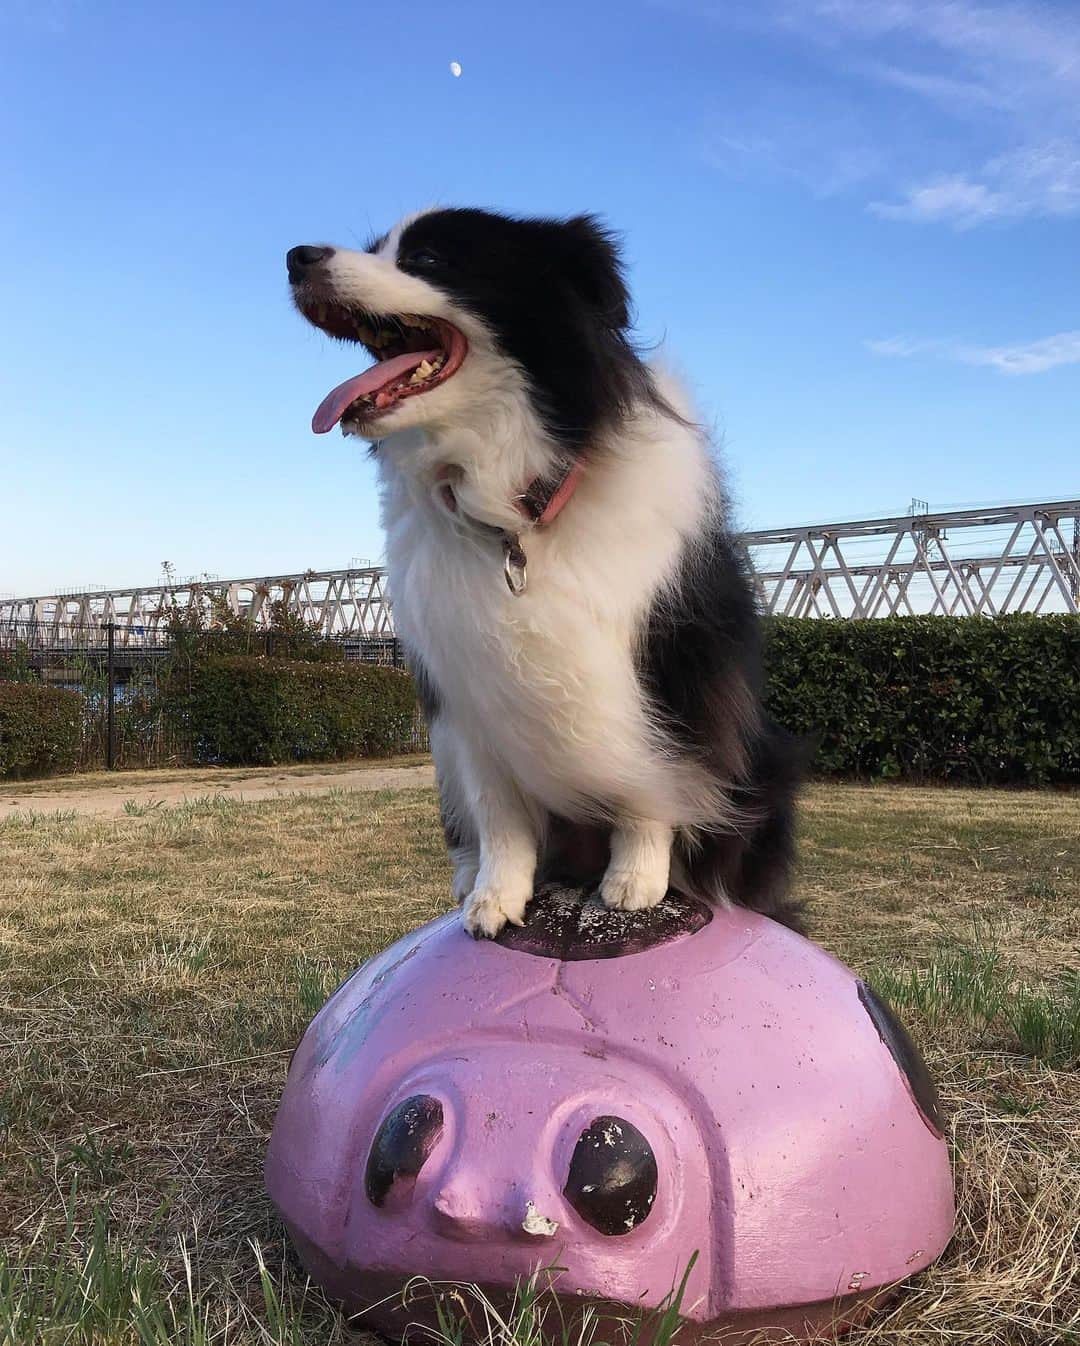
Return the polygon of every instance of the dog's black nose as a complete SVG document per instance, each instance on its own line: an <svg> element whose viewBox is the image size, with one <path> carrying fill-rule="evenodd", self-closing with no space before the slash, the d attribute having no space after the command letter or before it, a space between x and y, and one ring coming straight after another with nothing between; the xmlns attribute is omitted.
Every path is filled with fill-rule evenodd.
<svg viewBox="0 0 1080 1346"><path fill-rule="evenodd" d="M289 280L294 283L302 281L310 270L333 255L334 248L326 246L301 245L291 248L288 252L286 258Z"/></svg>

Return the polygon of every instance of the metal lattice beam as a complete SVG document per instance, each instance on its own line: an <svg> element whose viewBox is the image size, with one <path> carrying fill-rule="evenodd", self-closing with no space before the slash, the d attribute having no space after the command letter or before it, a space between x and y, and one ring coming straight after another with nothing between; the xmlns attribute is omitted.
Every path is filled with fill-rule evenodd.
<svg viewBox="0 0 1080 1346"><path fill-rule="evenodd" d="M907 614L993 616L1012 611L1080 613L1080 499L1037 504L932 513L746 533L743 537L753 564L761 603L768 613L807 617L874 617Z"/></svg>
<svg viewBox="0 0 1080 1346"><path fill-rule="evenodd" d="M165 640L170 615L194 611L210 614L215 605L224 603L232 613L248 618L258 630L270 627L275 604L281 603L287 612L315 626L326 636L364 638L393 636L393 624L383 567L366 568L231 580L197 580L166 585L0 600L0 631L32 623L51 642L59 644L103 632L107 624L114 624L120 645Z"/></svg>
<svg viewBox="0 0 1080 1346"><path fill-rule="evenodd" d="M752 562L761 605L769 613L804 617L865 618L909 614L992 616L1015 611L1080 613L1080 499L934 513L749 532L742 537ZM169 613L194 608L208 612L216 601L265 629L276 602L329 636L360 638L393 636L392 612L383 568L372 567L224 581L210 579L150 587L61 594L21 599L0 599L0 635L26 622L47 628L56 644L93 635L112 622L121 643L164 638Z"/></svg>

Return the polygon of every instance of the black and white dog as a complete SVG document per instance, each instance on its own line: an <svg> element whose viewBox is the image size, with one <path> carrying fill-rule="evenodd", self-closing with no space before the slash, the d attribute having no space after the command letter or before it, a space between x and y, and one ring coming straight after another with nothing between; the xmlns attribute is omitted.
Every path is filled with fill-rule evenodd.
<svg viewBox="0 0 1080 1346"><path fill-rule="evenodd" d="M759 626L746 565L728 530L723 488L707 442L674 381L642 361L631 344L629 298L615 241L594 218L521 219L474 209L439 209L407 218L363 252L320 246L297 246L287 254L292 293L302 314L329 335L367 347L377 364L329 393L315 414L314 430L342 429L375 442L395 621L424 697L458 899L470 932L493 937L506 922L521 923L538 877L597 882L606 905L631 911L657 904L670 887L710 901L740 903L795 925L796 909L788 897L798 750L761 712Z"/></svg>

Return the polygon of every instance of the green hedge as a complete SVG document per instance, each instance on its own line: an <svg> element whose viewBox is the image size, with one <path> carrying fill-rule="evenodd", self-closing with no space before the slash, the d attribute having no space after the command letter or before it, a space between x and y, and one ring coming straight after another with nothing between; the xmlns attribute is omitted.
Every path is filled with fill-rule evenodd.
<svg viewBox="0 0 1080 1346"><path fill-rule="evenodd" d="M0 776L18 777L74 770L80 749L83 696L76 692L25 682L0 682Z"/></svg>
<svg viewBox="0 0 1080 1346"><path fill-rule="evenodd" d="M411 678L402 671L376 665L311 662L247 656L212 657L169 680L164 692L166 714L190 745L197 762L270 765L305 760L325 760L397 753L410 745L416 721L417 696Z"/></svg>
<svg viewBox="0 0 1080 1346"><path fill-rule="evenodd" d="M1030 785L1080 782L1080 617L1019 614L996 619L912 617L867 620L773 619L767 624L767 703L774 718L788 729L817 737L816 769L824 774Z"/></svg>

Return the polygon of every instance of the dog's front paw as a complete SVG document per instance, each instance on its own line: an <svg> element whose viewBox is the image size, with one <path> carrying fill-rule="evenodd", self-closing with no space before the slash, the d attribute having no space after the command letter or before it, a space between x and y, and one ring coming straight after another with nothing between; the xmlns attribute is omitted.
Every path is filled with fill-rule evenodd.
<svg viewBox="0 0 1080 1346"><path fill-rule="evenodd" d="M523 925L528 897L516 897L504 890L491 887L476 887L465 900L463 916L465 928L474 938L494 938L506 924Z"/></svg>
<svg viewBox="0 0 1080 1346"><path fill-rule="evenodd" d="M667 876L655 876L640 872L608 869L600 885L600 895L605 905L611 910L634 911L655 907L663 900L667 891Z"/></svg>

